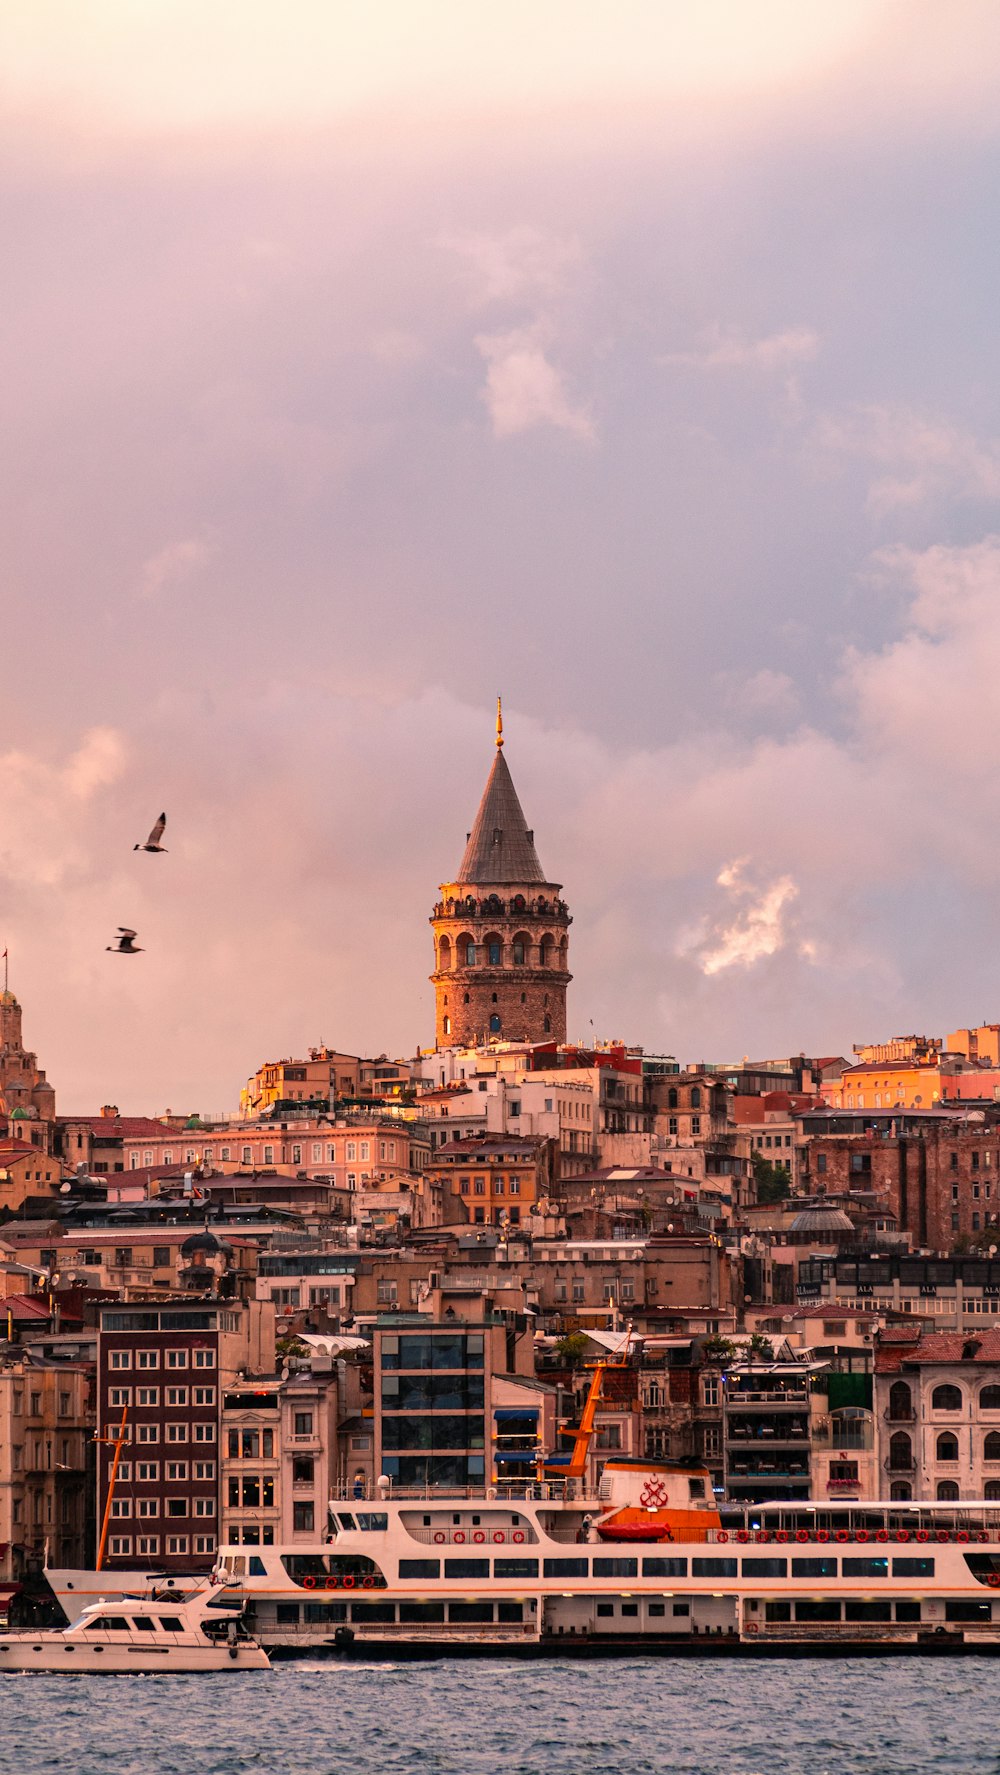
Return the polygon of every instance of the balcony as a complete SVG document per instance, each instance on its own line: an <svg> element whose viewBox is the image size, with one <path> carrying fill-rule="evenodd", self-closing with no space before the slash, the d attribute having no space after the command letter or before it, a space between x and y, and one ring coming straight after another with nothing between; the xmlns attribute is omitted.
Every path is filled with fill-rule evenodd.
<svg viewBox="0 0 1000 1775"><path fill-rule="evenodd" d="M794 1408L799 1410L808 1405L809 1395L807 1388L783 1388L775 1387L769 1390L763 1385L752 1389L734 1389L727 1394L727 1404L730 1410L741 1410L746 1406L771 1409Z"/></svg>
<svg viewBox="0 0 1000 1775"><path fill-rule="evenodd" d="M902 1477L912 1477L916 1471L915 1462L912 1456L904 1459L898 1456L894 1457L890 1456L881 1463L884 1471L891 1476Z"/></svg>
<svg viewBox="0 0 1000 1775"><path fill-rule="evenodd" d="M913 1409L905 1410L888 1408L881 1413L885 1422L892 1424L916 1423L916 1413Z"/></svg>

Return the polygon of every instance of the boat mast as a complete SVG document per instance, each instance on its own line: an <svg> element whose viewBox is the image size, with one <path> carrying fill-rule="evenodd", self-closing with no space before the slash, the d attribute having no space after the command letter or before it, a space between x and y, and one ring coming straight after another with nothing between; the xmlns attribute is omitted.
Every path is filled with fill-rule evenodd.
<svg viewBox="0 0 1000 1775"><path fill-rule="evenodd" d="M95 1568L98 1572L102 1569L110 1523L113 1498L122 1448L126 1440L126 1423L128 1407L124 1406L122 1413L121 1423L115 1436L103 1435L95 1435L94 1440L98 1443L113 1446L115 1451L108 1483L108 1490Z"/></svg>

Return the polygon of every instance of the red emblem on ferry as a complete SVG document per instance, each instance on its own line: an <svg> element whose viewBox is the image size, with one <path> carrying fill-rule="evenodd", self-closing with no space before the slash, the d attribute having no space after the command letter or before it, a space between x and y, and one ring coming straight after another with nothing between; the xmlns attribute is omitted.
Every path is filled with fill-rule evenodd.
<svg viewBox="0 0 1000 1775"><path fill-rule="evenodd" d="M666 1488L660 1480L650 1479L646 1483L640 1495L640 1505L644 1508L661 1508L666 1505L668 1496Z"/></svg>

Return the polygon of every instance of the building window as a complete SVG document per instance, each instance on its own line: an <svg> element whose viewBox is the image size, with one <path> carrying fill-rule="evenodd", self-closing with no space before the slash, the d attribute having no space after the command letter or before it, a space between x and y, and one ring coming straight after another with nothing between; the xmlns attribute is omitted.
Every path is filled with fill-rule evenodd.
<svg viewBox="0 0 1000 1775"><path fill-rule="evenodd" d="M309 1411L299 1411L294 1413L294 1435L299 1436L311 1436L313 1432L313 1413Z"/></svg>
<svg viewBox="0 0 1000 1775"><path fill-rule="evenodd" d="M214 1349L202 1347L194 1349L193 1356L193 1367L203 1369L214 1369L216 1365L216 1354Z"/></svg>
<svg viewBox="0 0 1000 1775"><path fill-rule="evenodd" d="M188 1351L183 1349L168 1349L165 1354L165 1366L169 1369L183 1369L188 1367Z"/></svg>
<svg viewBox="0 0 1000 1775"><path fill-rule="evenodd" d="M310 1502L293 1502L293 1531L314 1533L314 1504Z"/></svg>

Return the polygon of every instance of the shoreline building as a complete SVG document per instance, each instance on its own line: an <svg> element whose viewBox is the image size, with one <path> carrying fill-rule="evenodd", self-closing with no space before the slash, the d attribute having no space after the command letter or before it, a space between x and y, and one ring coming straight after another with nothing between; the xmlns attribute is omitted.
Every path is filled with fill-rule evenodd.
<svg viewBox="0 0 1000 1775"><path fill-rule="evenodd" d="M547 881L504 756L502 720L498 704L495 758L457 875L440 887L441 897L431 917L435 949L436 1047L465 1047L492 1040L565 1042L568 971L568 929L571 918L558 883Z"/></svg>

